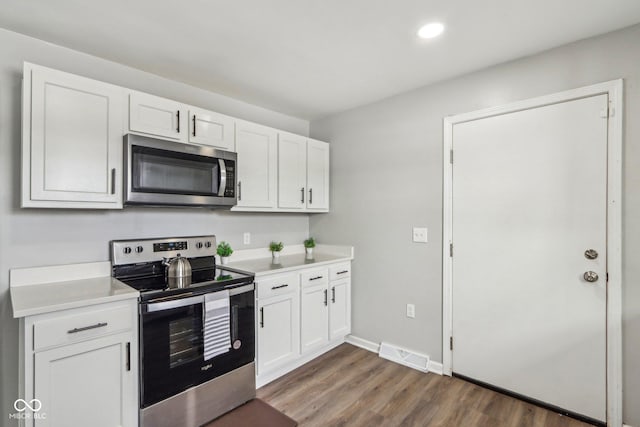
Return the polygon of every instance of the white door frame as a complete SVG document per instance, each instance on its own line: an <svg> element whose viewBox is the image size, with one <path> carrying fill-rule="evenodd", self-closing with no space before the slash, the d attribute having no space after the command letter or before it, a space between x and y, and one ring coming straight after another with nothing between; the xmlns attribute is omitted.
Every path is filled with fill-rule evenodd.
<svg viewBox="0 0 640 427"><path fill-rule="evenodd" d="M622 257L621 253L622 233L621 223L622 217L622 153L623 123L623 80L619 79L593 85L486 109L444 118L443 183L443 326L443 374L452 376L452 352L450 348L450 338L452 334L452 259L450 255L450 247L452 243L452 186L453 172L452 163L453 125L461 123L602 94L608 94L609 106L609 117L607 154L607 270L608 274L607 293L607 374L607 425L618 427L622 426Z"/></svg>

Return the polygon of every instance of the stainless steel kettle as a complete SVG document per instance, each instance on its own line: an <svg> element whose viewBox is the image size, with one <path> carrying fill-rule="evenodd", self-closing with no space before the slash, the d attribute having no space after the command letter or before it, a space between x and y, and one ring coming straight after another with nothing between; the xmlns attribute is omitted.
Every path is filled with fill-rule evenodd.
<svg viewBox="0 0 640 427"><path fill-rule="evenodd" d="M167 273L168 283L170 288L181 288L189 286L191 283L192 270L191 265L188 259L183 257L178 253L177 256L171 259L163 258L163 263L167 268Z"/></svg>

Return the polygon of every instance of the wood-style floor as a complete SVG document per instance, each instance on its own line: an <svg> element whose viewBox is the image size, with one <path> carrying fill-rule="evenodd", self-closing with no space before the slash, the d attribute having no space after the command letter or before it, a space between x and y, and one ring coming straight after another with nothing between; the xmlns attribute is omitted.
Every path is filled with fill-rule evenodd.
<svg viewBox="0 0 640 427"><path fill-rule="evenodd" d="M375 354L348 344L342 345L258 390L257 396L299 422L300 427L329 426L394 426L473 427L478 426L503 427L530 426L568 427L589 426L584 423L481 387L456 378L423 373L380 358Z"/></svg>

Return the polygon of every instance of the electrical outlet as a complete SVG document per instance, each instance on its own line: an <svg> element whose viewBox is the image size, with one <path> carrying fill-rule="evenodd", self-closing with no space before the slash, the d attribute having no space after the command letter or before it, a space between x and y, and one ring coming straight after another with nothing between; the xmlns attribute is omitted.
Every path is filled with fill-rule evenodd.
<svg viewBox="0 0 640 427"><path fill-rule="evenodd" d="M428 242L427 234L428 232L427 228L418 227L414 227L413 230L413 242L426 243Z"/></svg>
<svg viewBox="0 0 640 427"><path fill-rule="evenodd" d="M243 242L245 245L249 245L251 242L251 236L249 232L245 232L243 235Z"/></svg>
<svg viewBox="0 0 640 427"><path fill-rule="evenodd" d="M406 309L406 313L407 317L411 318L415 318L415 305L413 304L407 304Z"/></svg>

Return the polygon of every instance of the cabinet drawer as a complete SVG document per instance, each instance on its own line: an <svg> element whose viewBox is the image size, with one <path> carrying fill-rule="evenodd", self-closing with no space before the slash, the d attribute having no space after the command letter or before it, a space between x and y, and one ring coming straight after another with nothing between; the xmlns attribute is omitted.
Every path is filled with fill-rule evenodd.
<svg viewBox="0 0 640 427"><path fill-rule="evenodd" d="M331 281L337 280L350 277L351 263L347 262L348 263L342 263L334 265L329 267L329 277Z"/></svg>
<svg viewBox="0 0 640 427"><path fill-rule="evenodd" d="M301 273L301 286L304 287L324 285L328 284L328 269L325 268L321 269L308 270Z"/></svg>
<svg viewBox="0 0 640 427"><path fill-rule="evenodd" d="M120 305L115 307L89 309L85 312L78 312L66 315L62 314L58 317L48 320L44 320L34 323L34 351L49 347L74 343L101 336L132 329L134 316L134 305Z"/></svg>
<svg viewBox="0 0 640 427"><path fill-rule="evenodd" d="M257 291L257 298L262 299L274 296L296 292L298 290L299 282L298 274L293 273L291 274L285 274L268 277L266 278L256 279Z"/></svg>

